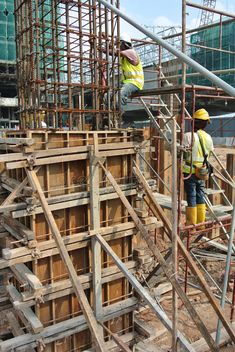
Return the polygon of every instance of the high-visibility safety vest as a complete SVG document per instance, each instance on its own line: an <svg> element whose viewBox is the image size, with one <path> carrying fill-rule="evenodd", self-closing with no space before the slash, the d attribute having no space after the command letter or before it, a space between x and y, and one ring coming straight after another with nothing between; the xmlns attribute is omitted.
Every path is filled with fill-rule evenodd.
<svg viewBox="0 0 235 352"><path fill-rule="evenodd" d="M137 66L132 65L128 60L126 57L121 57L121 65L123 77L122 78L122 83L126 84L131 83L136 86L141 90L143 89L144 83L144 76L142 64L140 60L140 58Z"/></svg>
<svg viewBox="0 0 235 352"><path fill-rule="evenodd" d="M185 163L183 167L183 173L190 173L191 167L191 157L192 159L192 165L194 165L200 167L203 165L204 157L201 145L202 142L205 152L208 156L209 157L213 149L213 142L211 136L208 134L203 130L198 130L197 133L194 133L194 141L192 149L192 151L186 152ZM190 146L191 134L192 136L191 132L188 132L184 137L183 145ZM195 173L195 169L196 168L192 167L192 174ZM198 134L199 136L200 134L201 143L200 142ZM187 137L189 137L187 143L186 141ZM190 145L185 145L188 144Z"/></svg>

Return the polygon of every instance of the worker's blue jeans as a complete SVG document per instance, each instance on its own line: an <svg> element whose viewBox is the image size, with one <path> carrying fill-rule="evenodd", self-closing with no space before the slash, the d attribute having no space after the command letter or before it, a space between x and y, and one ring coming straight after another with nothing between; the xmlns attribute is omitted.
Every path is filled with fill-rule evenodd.
<svg viewBox="0 0 235 352"><path fill-rule="evenodd" d="M205 192L205 181L203 180L198 179L193 173L190 178L185 180L184 181L185 190L187 197L187 202L189 207L196 207L197 204L205 204L204 194ZM189 175L188 174L184 174L185 177Z"/></svg>
<svg viewBox="0 0 235 352"><path fill-rule="evenodd" d="M127 103L128 98L134 93L139 91L139 88L133 84L131 83L125 83L121 88L120 96L121 98L121 110L122 114L124 111L124 107Z"/></svg>

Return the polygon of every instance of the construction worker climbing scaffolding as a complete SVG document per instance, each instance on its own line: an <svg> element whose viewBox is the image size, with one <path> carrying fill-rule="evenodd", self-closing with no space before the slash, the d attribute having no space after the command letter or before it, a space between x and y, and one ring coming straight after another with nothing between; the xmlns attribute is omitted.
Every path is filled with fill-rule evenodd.
<svg viewBox="0 0 235 352"><path fill-rule="evenodd" d="M144 83L144 76L142 64L140 59L138 55L132 46L132 42L130 36L125 33L120 36L120 53L121 61L122 77L121 100L121 107L122 113L129 97L134 93L139 91L143 89Z"/></svg>
<svg viewBox="0 0 235 352"><path fill-rule="evenodd" d="M205 188L205 180L209 179L210 170L208 160L213 149L213 142L211 136L207 133L204 130L208 123L210 123L210 118L208 112L204 109L199 109L193 114L194 122L194 133L189 132L184 135L183 142L184 147L188 148L192 147L190 151L186 151L184 157L184 162L183 171L185 179L184 182L185 190L187 197L187 201L188 205L186 209L186 225L190 225L204 222L205 220L206 208L204 196Z"/></svg>
<svg viewBox="0 0 235 352"><path fill-rule="evenodd" d="M120 99L120 103L121 117L124 113L124 108L127 103L129 97L133 94L137 92L142 90L144 85L144 74L142 64L140 59L137 53L133 47L131 38L129 34L123 33L120 37L120 51L116 48L114 51L116 55L120 54L120 63L122 73L121 82ZM119 96L117 93L116 98L116 108L119 109ZM98 49L104 53L106 52L106 48L102 47ZM113 55L113 49L109 48L109 55ZM102 38L106 38L106 33L101 33ZM118 122L114 121L114 127L118 127ZM117 42L118 45L118 39Z"/></svg>

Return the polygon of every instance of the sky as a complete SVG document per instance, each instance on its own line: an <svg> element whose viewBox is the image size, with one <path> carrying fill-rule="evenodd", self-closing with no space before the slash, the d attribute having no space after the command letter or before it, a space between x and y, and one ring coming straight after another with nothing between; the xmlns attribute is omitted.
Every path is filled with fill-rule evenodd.
<svg viewBox="0 0 235 352"><path fill-rule="evenodd" d="M120 0L121 9L126 15L130 17L137 22L142 25L151 26L181 26L181 12L182 0ZM195 9L187 6L187 17L186 22L187 28L195 28L199 25L200 17L200 10ZM216 5L216 9L222 10L230 12L235 13L235 0L217 0ZM135 29L128 24L122 20L121 27L121 32L128 32L132 38L139 38L143 37L138 30ZM204 0L193 0L194 3L202 4Z"/></svg>

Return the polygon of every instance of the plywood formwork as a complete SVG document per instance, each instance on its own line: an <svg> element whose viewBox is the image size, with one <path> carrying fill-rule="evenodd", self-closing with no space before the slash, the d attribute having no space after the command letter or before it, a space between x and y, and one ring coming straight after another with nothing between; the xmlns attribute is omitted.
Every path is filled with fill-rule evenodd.
<svg viewBox="0 0 235 352"><path fill-rule="evenodd" d="M17 347L29 344L31 348L44 343L47 351L79 351L89 348L92 343L89 331L82 315L81 308L76 297L65 266L62 260L45 216L45 212L34 190L25 181L27 170L36 170L39 182L77 274L82 284L91 307L97 304L92 281L95 265L91 246L92 234L98 231L103 235L110 246L132 273L136 270L136 262L132 259L133 237L137 231L121 201L104 175L102 168L98 169L99 179L97 184L92 184L91 165L95 159L104 161L104 165L110 170L130 202L134 205L137 192L132 173L132 163L136 158L136 147L140 147L144 137L141 131L100 132L82 132L64 131L48 132L36 130L24 132L13 132L8 134L8 141L17 137L31 146L22 146L15 152L12 144L5 145L5 151L0 157L5 169L2 182L5 188L8 184L8 191L13 191L24 181L24 187L12 204L5 199L4 215L2 219L3 226L8 235L10 246L2 249L1 268L11 267L12 276L11 283L8 287L8 292L14 308L26 334L25 339ZM127 280L110 259L105 252L101 251L100 261L101 267L102 294L100 319L113 332L128 334L133 338L133 312L137 305L137 301ZM93 210L92 186L98 190L98 208ZM98 217L100 224L99 229L94 229L94 217ZM74 318L78 325L70 326ZM57 333L53 332L53 327L58 329ZM42 335L49 330L49 336ZM34 334L40 334L42 342L39 337Z"/></svg>

